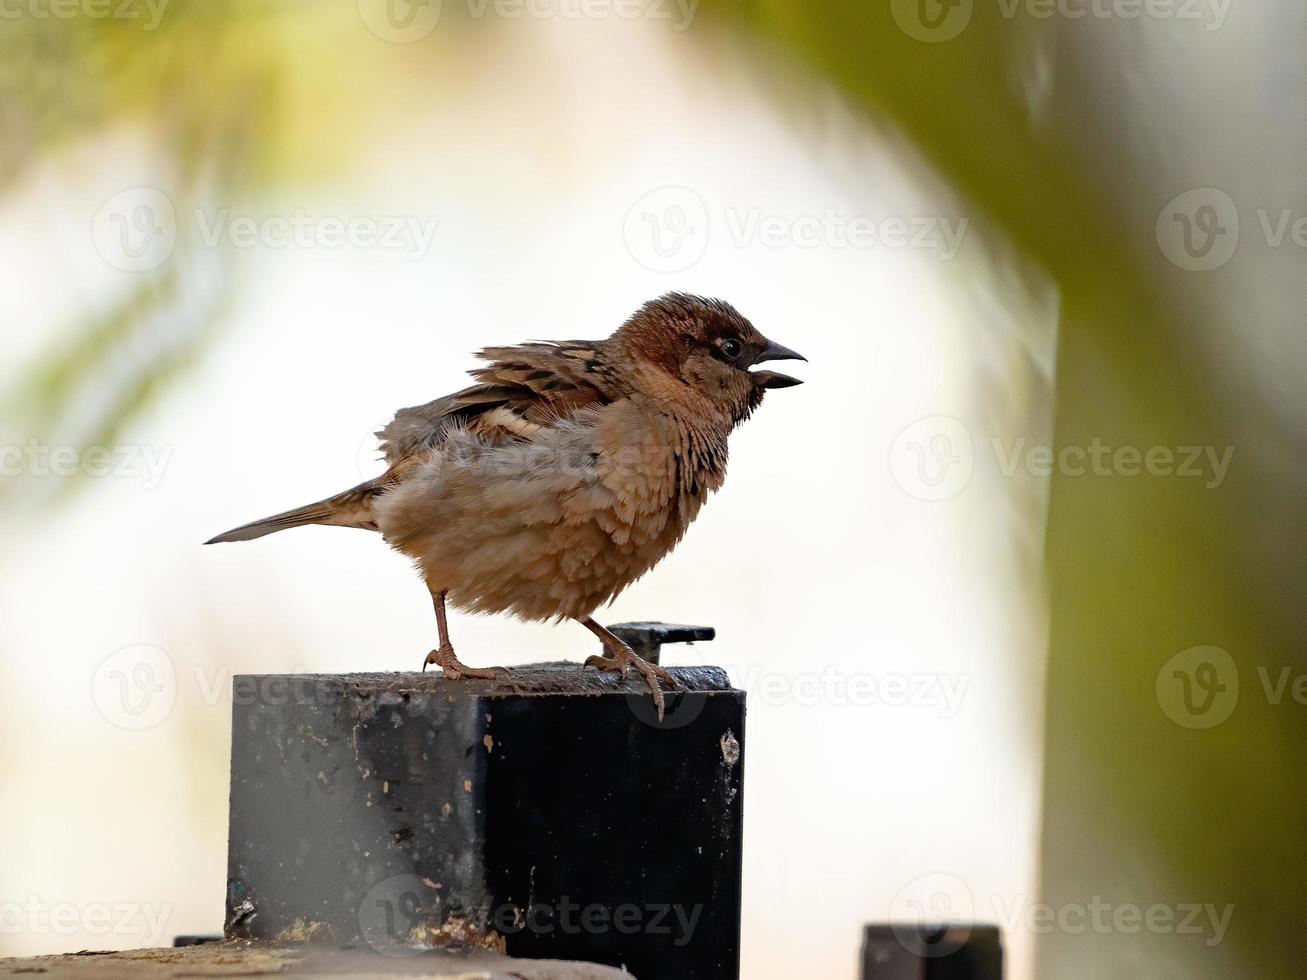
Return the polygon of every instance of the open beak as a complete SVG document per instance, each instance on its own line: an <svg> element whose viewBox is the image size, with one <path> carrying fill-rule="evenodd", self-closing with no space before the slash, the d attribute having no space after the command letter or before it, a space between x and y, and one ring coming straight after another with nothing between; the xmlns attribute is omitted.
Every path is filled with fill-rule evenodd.
<svg viewBox="0 0 1307 980"><path fill-rule="evenodd" d="M767 371L753 371L754 386L764 388L783 388L802 384L801 380L777 372ZM754 363L759 363L778 360L807 360L802 355L773 341L768 341L767 345L761 353L755 358Z"/></svg>

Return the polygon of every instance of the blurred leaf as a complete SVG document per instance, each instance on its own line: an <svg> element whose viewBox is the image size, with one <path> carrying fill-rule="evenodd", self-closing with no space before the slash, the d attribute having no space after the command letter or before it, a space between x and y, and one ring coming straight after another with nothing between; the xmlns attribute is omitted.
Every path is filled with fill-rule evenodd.
<svg viewBox="0 0 1307 980"><path fill-rule="evenodd" d="M931 44L910 37L893 14L928 9L913 4L707 0L701 11L732 30L744 25L766 44L793 53L875 117L888 117L983 215L996 251L1014 248L1027 266L1045 269L1061 294L1055 450L1101 441L1116 447L1236 447L1238 465L1220 488L1171 476L1054 477L1046 546L1051 612L1043 898L1057 908L1105 899L1115 904L1209 902L1239 909L1220 947L1172 931L1118 929L1080 936L1057 930L1040 937L1039 976L1043 979L1086 976L1291 977L1301 974L1292 942L1307 862L1297 844L1307 812L1307 790L1295 776L1307 763L1303 712L1246 698L1237 718L1214 732L1190 732L1167 718L1154 691L1159 669L1174 653L1204 641L1229 647L1245 685L1254 684L1258 666L1301 663L1302 602L1277 583L1304 581L1303 548L1271 552L1265 545L1293 526L1302 538L1303 469L1287 425L1268 402L1246 366L1213 357L1234 329L1195 278L1162 262L1150 234L1161 203L1153 188L1168 175L1142 166L1125 135L1156 121L1138 117L1141 107L1097 82L1112 77L1129 31L1165 29L1143 21L1069 43L1056 22L1001 17L999 5L976 3L969 25L954 39Z"/></svg>

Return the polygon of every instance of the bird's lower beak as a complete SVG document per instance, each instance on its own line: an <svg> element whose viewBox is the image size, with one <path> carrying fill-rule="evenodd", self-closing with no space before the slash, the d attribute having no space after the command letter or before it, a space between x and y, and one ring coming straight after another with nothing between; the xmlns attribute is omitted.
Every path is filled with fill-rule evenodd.
<svg viewBox="0 0 1307 980"><path fill-rule="evenodd" d="M754 386L764 388L783 388L803 384L802 380L776 372L768 371L756 371L751 373L754 380Z"/></svg>
<svg viewBox="0 0 1307 980"><path fill-rule="evenodd" d="M783 388L802 384L801 380L777 372L767 371L753 371L754 387L769 388ZM759 363L778 360L807 360L802 355L773 341L768 341L767 345L755 359L753 363Z"/></svg>

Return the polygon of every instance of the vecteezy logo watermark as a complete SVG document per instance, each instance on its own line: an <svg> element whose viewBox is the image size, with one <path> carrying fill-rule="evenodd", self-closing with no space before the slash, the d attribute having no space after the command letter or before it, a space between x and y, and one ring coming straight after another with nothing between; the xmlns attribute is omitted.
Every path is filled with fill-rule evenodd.
<svg viewBox="0 0 1307 980"><path fill-rule="evenodd" d="M970 219L964 216L955 220L943 215L893 216L878 220L866 215L846 215L829 208L822 213L793 216L766 214L757 208L744 210L727 208L724 222L733 245L741 249L759 245L769 248L861 248L918 249L932 252L945 261L954 259L962 247Z"/></svg>
<svg viewBox="0 0 1307 980"><path fill-rule="evenodd" d="M1063 934L1139 934L1203 936L1208 947L1221 943L1232 919L1234 905L1195 902L1139 904L1132 902L1111 902L1094 895L1087 901L1055 904L1031 901L1027 895L1004 896L995 894L977 899L967 883L954 874L932 873L915 878L896 894L888 911L897 936L906 948L926 957L946 956L961 947L969 936L969 925L980 920L1001 922L1009 936L1023 929L1034 935Z"/></svg>
<svg viewBox="0 0 1307 980"><path fill-rule="evenodd" d="M358 0L358 9L363 22L372 33L382 40L394 43L407 43L419 40L431 33L439 23L442 10L442 0Z"/></svg>
<svg viewBox="0 0 1307 980"><path fill-rule="evenodd" d="M166 925L173 908L171 903L160 905L120 902L48 902L30 895L25 902L0 902L0 935L44 935L67 936L82 934L141 940L134 945L157 948L163 940Z"/></svg>
<svg viewBox="0 0 1307 980"><path fill-rule="evenodd" d="M581 904L565 894L554 901L533 901L524 907L505 902L492 909L487 919L489 930L502 936L525 932L537 935L601 935L605 934L669 936L674 946L683 947L689 943L704 909L700 903L689 907L669 902L622 903L614 906L596 902ZM389 877L371 888L360 905L358 921L361 937L376 951L391 957L412 957L453 940L462 945L493 945L494 937L476 924L453 917L442 920L440 885L429 878L411 873Z"/></svg>
<svg viewBox="0 0 1307 980"><path fill-rule="evenodd" d="M738 673L741 687L750 694L751 701L770 707L803 707L822 706L868 708L913 708L934 711L942 720L954 717L959 711L970 681L966 675L918 672L910 674L890 673L880 675L858 672L849 674L829 664L822 672L778 673L751 666Z"/></svg>
<svg viewBox="0 0 1307 980"><path fill-rule="evenodd" d="M974 11L973 0L890 0L891 13L899 28L910 37L918 41L938 43L951 40L959 35L969 24Z"/></svg>
<svg viewBox="0 0 1307 980"><path fill-rule="evenodd" d="M651 271L663 273L684 271L699 261L707 250L709 231L709 216L706 204L696 192L686 187L668 186L649 192L638 199L626 213L623 223L623 239L628 251L636 261Z"/></svg>
<svg viewBox="0 0 1307 980"><path fill-rule="evenodd" d="M1232 656L1221 647L1202 645L1183 650L1169 659L1158 672L1155 684L1155 692L1159 704L1166 716L1179 725L1192 729L1209 729L1226 721L1234 711L1239 699L1239 676L1237 666Z"/></svg>
<svg viewBox="0 0 1307 980"><path fill-rule="evenodd" d="M1087 445L1050 446L1020 438L991 437L989 444L999 475L1009 478L1022 474L1044 479L1056 474L1065 477L1170 477L1201 480L1205 489L1217 489L1223 484L1235 454L1235 446L1220 447L1199 445L1157 446L1112 445L1095 436ZM889 454L889 467L895 482L908 494L920 500L935 501L954 497L967 487L978 460L970 429L953 416L931 416L909 424L895 439Z"/></svg>
<svg viewBox="0 0 1307 980"><path fill-rule="evenodd" d="M844 671L832 664L819 671L808 671L791 674L767 670L751 664L728 670L738 688L747 692L750 704L770 708L834 707L873 710L915 710L931 712L944 721L959 714L970 683L968 675L920 672L876 674ZM666 693L664 717L660 720L647 690L629 695L627 703L637 718L653 727L666 730L684 727L699 719L710 695L702 692Z"/></svg>
<svg viewBox="0 0 1307 980"><path fill-rule="evenodd" d="M168 718L182 694L188 702L210 707L229 701L236 705L284 706L289 705L338 705L341 695L339 684L324 675L313 673L301 665L294 665L287 673L263 675L233 675L230 664L218 663L177 664L162 648L147 644L138 644L116 651L96 667L91 684L92 697L103 717L112 724L129 729L151 728ZM418 718L432 709L432 699L421 694L397 702L408 717Z"/></svg>
<svg viewBox="0 0 1307 980"><path fill-rule="evenodd" d="M970 888L958 876L942 873L932 873L918 877L898 891L891 902L888 916L897 939L905 948L919 956L932 957L946 956L960 948L969 937L968 925L975 921L975 902Z"/></svg>
<svg viewBox="0 0 1307 980"><path fill-rule="evenodd" d="M1225 192L1215 188L1205 187L1188 190L1169 201L1159 212L1155 229L1157 243L1164 257L1177 267L1189 271L1206 272L1221 268L1234 256L1241 243L1241 228L1248 228L1246 221L1241 227L1240 213L1235 201ZM1262 208L1256 210L1256 227L1266 248L1279 249L1289 245L1307 251L1307 215L1292 208ZM1256 240L1244 234L1242 242Z"/></svg>
<svg viewBox="0 0 1307 980"><path fill-rule="evenodd" d="M106 262L124 271L135 272L149 271L162 265L171 255L175 246L177 230L175 210L169 197L157 188L142 186L120 191L104 202L93 219L92 233L95 246Z"/></svg>
<svg viewBox="0 0 1307 980"><path fill-rule="evenodd" d="M1157 672L1155 691L1159 706L1169 719L1186 728L1200 730L1213 728L1227 721L1233 714L1240 700L1241 693L1239 668L1229 652L1217 646L1201 645L1186 649L1169 658ZM1307 706L1307 673L1290 666L1271 667L1259 664L1255 671L1258 682L1257 690L1270 706L1279 706L1287 701L1300 706Z"/></svg>
<svg viewBox="0 0 1307 980"><path fill-rule="evenodd" d="M1210 271L1225 265L1233 256L1239 243L1240 227L1238 210L1232 198L1220 189L1207 187L1192 189L1176 196L1161 209L1155 225L1156 240L1163 255L1177 267L1190 271Z"/></svg>
<svg viewBox="0 0 1307 980"><path fill-rule="evenodd" d="M360 935L376 951L386 956L405 957L419 955L432 946L441 924L441 900L437 884L429 879L409 874L387 878L370 889L360 905L358 916Z"/></svg>
<svg viewBox="0 0 1307 980"><path fill-rule="evenodd" d="M934 501L951 498L962 492L970 482L975 464L975 449L969 429L956 418L949 416L932 416L917 420L901 431L892 444L889 455L890 471L896 483L909 494L921 500Z"/></svg>
<svg viewBox="0 0 1307 980"><path fill-rule="evenodd" d="M463 0L465 17L476 20L492 17L503 20L600 20L605 19L671 21L678 32L688 29L694 18L700 0ZM442 11L442 0L359 0L360 15L370 31L383 40L396 43L406 43L419 40L431 33L439 23Z"/></svg>
<svg viewBox="0 0 1307 980"><path fill-rule="evenodd" d="M170 0L0 0L0 19L12 19L29 18L37 20L54 19L66 20L81 17L96 20L108 19L130 21L142 21L142 30L148 32L157 28Z"/></svg>
<svg viewBox="0 0 1307 980"><path fill-rule="evenodd" d="M1218 30L1224 23L1234 0L992 0L999 16L1009 21L1022 16L1038 21L1057 19L1073 22L1087 20L1136 20L1141 19L1198 22L1208 31ZM890 0L891 13L900 30L915 40L932 43L946 42L959 36L971 22L974 11L974 0Z"/></svg>
<svg viewBox="0 0 1307 980"><path fill-rule="evenodd" d="M167 652L156 646L138 644L118 650L104 659L94 673L91 686L91 695L96 708L105 719L118 727L130 730L144 730L158 725L168 717L175 705L177 694L177 678L174 664Z"/></svg>
<svg viewBox="0 0 1307 980"><path fill-rule="evenodd" d="M706 252L712 224L724 229L726 241L735 248L921 249L931 251L943 260L954 259L962 247L970 220L939 215L895 216L879 219L866 215L850 215L829 208L819 214L771 214L760 208L725 207L719 220L710 222L709 210L702 197L687 187L664 187L641 196L625 214L622 231L627 250L640 264L654 272L681 272L698 262Z"/></svg>
<svg viewBox="0 0 1307 980"><path fill-rule="evenodd" d="M289 215L275 215L258 218L246 215L232 216L227 208L211 212L196 208L194 215L200 243L206 247L216 247L224 242L236 248L338 248L346 245L356 248L402 249L410 260L419 260L426 255L436 232L439 219L433 216L422 218L411 215L355 215L347 217L312 215L299 208Z"/></svg>
<svg viewBox="0 0 1307 980"><path fill-rule="evenodd" d="M401 249L410 260L421 260L429 250L440 222L438 217L394 214L317 215L298 208L288 214L261 215L235 214L227 207L213 210L194 208L191 214L196 241L203 247L214 248L225 245L238 249L325 248ZM114 267L131 272L149 271L162 265L174 251L179 230L178 216L170 198L157 188L139 187L122 191L107 200L98 211L92 226L93 240L102 257Z"/></svg>
<svg viewBox="0 0 1307 980"><path fill-rule="evenodd" d="M172 453L172 447L134 446L49 446L31 437L22 445L0 445L0 477L18 477L22 476L68 478L77 476L142 480L143 489L152 490L159 486Z"/></svg>

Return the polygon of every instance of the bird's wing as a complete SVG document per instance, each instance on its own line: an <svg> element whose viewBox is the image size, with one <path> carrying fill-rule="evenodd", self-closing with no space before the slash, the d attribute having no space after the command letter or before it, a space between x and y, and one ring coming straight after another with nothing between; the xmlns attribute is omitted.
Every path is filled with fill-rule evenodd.
<svg viewBox="0 0 1307 980"><path fill-rule="evenodd" d="M401 409L387 426L377 433L386 462L392 467L420 452L439 444L451 425L468 425L490 440L528 438L533 429L572 417L580 410L610 403L617 397L599 342L531 342L517 346L485 348L477 355L490 363L471 372L478 384L420 406Z"/></svg>

